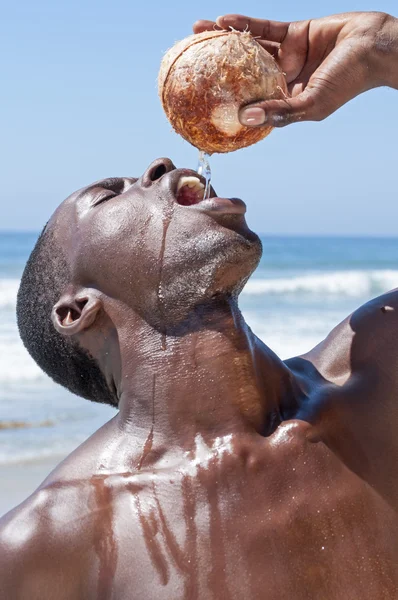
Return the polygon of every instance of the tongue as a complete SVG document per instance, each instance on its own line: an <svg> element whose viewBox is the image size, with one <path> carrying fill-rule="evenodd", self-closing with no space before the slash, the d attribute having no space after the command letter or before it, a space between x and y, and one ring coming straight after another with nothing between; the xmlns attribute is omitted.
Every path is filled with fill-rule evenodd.
<svg viewBox="0 0 398 600"><path fill-rule="evenodd" d="M182 205L187 206L194 205L192 204L197 204L200 200L197 193L194 189L190 188L187 186L183 186L179 191L177 197L177 202Z"/></svg>

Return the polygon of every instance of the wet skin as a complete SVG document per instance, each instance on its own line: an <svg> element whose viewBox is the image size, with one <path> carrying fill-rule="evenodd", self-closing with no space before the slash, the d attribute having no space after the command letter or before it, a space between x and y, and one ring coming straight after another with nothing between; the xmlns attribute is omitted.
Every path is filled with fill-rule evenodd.
<svg viewBox="0 0 398 600"><path fill-rule="evenodd" d="M243 203L218 200L193 206L178 205L175 190L182 173L166 159L158 159L140 179L108 180L69 197L49 222L72 267L72 281L51 315L57 330L78 340L97 360L120 401L118 414L59 465L32 496L0 520L0 597L9 600L153 600L344 600L389 600L398 598L398 449L397 368L398 292L391 292L358 309L309 354L282 362L246 327L237 305L237 295L260 259L261 243L245 224Z"/></svg>

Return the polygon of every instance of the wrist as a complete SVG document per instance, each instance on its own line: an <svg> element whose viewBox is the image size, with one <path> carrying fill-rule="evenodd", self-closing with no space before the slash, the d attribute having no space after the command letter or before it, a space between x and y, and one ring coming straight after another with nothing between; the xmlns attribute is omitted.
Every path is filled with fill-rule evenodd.
<svg viewBox="0 0 398 600"><path fill-rule="evenodd" d="M387 86L398 89L398 19L387 14L385 20L375 38L374 51L374 60L376 76L381 86Z"/></svg>

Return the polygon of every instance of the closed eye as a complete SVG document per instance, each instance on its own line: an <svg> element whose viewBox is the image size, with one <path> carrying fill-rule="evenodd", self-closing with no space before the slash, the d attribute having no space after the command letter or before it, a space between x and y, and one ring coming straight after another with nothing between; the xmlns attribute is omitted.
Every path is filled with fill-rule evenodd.
<svg viewBox="0 0 398 600"><path fill-rule="evenodd" d="M110 178L98 181L81 191L76 200L78 204L89 208L93 208L106 201L122 194L129 190L138 180L135 178Z"/></svg>
<svg viewBox="0 0 398 600"><path fill-rule="evenodd" d="M117 193L111 190L103 188L94 188L90 191L91 199L90 206L95 207L104 202L118 195Z"/></svg>

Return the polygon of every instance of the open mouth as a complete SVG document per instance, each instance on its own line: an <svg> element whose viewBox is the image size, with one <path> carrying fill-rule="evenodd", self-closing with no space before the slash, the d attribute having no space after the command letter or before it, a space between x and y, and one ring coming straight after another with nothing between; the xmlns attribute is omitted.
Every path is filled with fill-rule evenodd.
<svg viewBox="0 0 398 600"><path fill-rule="evenodd" d="M214 189L210 186L208 195L205 199L205 179L191 171L185 170L180 170L180 173L176 174L177 182L175 183L174 192L175 201L180 205L186 207L196 207L203 212L210 213L214 216L217 213L221 215L231 214L238 215L243 215L246 211L246 206L243 201L237 198L222 198L218 197Z"/></svg>
<svg viewBox="0 0 398 600"><path fill-rule="evenodd" d="M176 197L177 203L183 206L189 206L197 204L201 202L204 198L205 190L205 186L199 178L194 176L181 176L178 182L176 193Z"/></svg>

